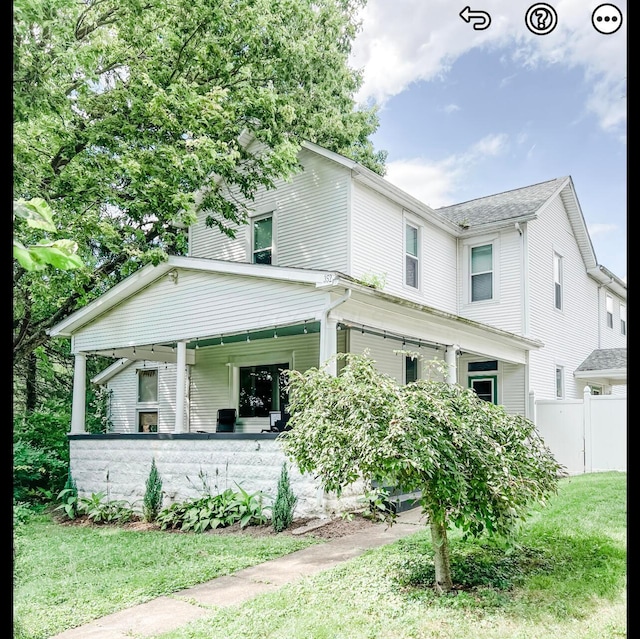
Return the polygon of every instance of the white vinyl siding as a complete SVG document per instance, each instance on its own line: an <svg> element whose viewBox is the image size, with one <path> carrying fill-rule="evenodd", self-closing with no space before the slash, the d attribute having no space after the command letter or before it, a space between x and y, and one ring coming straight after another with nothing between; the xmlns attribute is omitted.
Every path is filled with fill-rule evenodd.
<svg viewBox="0 0 640 639"><path fill-rule="evenodd" d="M348 274L358 279L371 274L385 277L384 292L437 308L450 313L457 313L457 292L454 284L457 272L456 261L457 254L456 239L450 234L426 220L360 183L354 181L352 189L352 218L350 236L351 269ZM420 228L419 249L419 274L420 290L405 285L405 222Z"/></svg>
<svg viewBox="0 0 640 639"><path fill-rule="evenodd" d="M282 325L314 317L326 302L326 296L318 292L315 287L254 277L245 277L180 270L175 285L169 277L163 277L133 298L124 302L78 333L73 342L78 350L108 349L121 342L125 333L132 344L155 344L195 337L215 336L207 332L207 325L216 326L210 330L216 335L237 332L240 320L244 330L264 328L265 324ZM174 299L173 303L168 307L166 299Z"/></svg>
<svg viewBox="0 0 640 639"><path fill-rule="evenodd" d="M195 365L191 371L190 431L203 430L214 433L217 410L221 408L238 408L238 389L234 384L234 368L238 369L243 366L279 363L286 360L292 368L302 371L319 366L319 333L310 333L306 335L287 336L264 340L258 340L199 349ZM268 426L269 418L238 418L236 432L258 432Z"/></svg>
<svg viewBox="0 0 640 639"><path fill-rule="evenodd" d="M158 432L165 433L173 432L175 423L175 398L176 370L175 365L155 362L136 362L116 375L108 382L107 387L112 391L110 416L114 432L133 433L138 433L138 415L140 411L150 411L157 410L158 416ZM143 404L138 402L138 371L148 369L157 370L157 401L152 404Z"/></svg>
<svg viewBox="0 0 640 639"><path fill-rule="evenodd" d="M599 334L598 323L603 321L604 295L598 304L598 283L587 275L584 262L562 201L558 196L544 209L539 218L527 223L528 231L529 274L528 287L530 298L528 306L530 325L530 336L543 342L544 348L531 350L529 386L535 390L535 399L556 399L555 364L560 361L564 367L564 397L568 399L581 399L581 390L576 383L573 373L595 348L607 348L603 341L599 347ZM563 310L560 314L554 306L554 267L553 254L562 255L562 294ZM598 318L598 305L601 314Z"/></svg>
<svg viewBox="0 0 640 639"><path fill-rule="evenodd" d="M307 268L348 271L348 213L349 207L350 173L346 168L316 154L302 149L300 159L303 169L292 177L291 181L277 180L273 191L259 190L256 194L254 202L247 203L251 216L261 216L273 213L275 217L275 245L277 265ZM216 229L207 229L204 224L204 213L190 230L190 256L237 261L251 261L252 248L251 228L250 224L235 226L236 236L231 240Z"/></svg>

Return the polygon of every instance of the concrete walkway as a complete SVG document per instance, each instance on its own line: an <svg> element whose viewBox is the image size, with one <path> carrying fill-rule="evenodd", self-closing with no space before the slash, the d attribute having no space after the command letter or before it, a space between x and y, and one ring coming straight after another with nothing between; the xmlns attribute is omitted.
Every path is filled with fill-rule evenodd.
<svg viewBox="0 0 640 639"><path fill-rule="evenodd" d="M380 524L366 530L327 541L234 573L121 611L107 616L80 627L65 631L49 639L130 639L134 637L149 637L169 631L211 614L211 606L225 607L243 603L261 594L275 591L282 586L331 568L340 563L362 554L369 549L385 545L424 529L426 523L418 507L399 514L395 524L390 527Z"/></svg>

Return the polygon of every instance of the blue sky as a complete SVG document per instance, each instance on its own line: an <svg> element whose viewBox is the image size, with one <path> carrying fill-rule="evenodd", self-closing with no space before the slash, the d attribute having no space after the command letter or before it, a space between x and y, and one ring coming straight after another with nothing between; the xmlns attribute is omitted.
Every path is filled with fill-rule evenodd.
<svg viewBox="0 0 640 639"><path fill-rule="evenodd" d="M525 25L525 14L533 2L486 0L476 6L450 0L369 0L361 15L362 27L354 46L351 63L364 71L364 83L357 100L380 105L380 126L373 138L376 148L388 150L387 179L435 208L564 176L571 175L599 262L625 280L627 275L627 204L626 93L627 59L626 2L613 2L623 14L622 28L611 34L597 33L592 24L592 12L603 3L572 0L549 2L557 12L557 28L545 35L530 34ZM465 6L490 13L491 23L487 29L477 31L458 16Z"/></svg>

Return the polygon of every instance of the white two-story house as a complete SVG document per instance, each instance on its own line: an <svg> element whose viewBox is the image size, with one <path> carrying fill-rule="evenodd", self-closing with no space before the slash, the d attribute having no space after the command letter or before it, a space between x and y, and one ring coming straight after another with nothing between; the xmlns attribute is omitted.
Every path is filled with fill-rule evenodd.
<svg viewBox="0 0 640 639"><path fill-rule="evenodd" d="M72 465L81 474L91 445L85 431L86 356L95 353L112 357L114 364L92 381L109 388L111 431L104 446L144 447L148 454L168 438L194 447L231 445L228 441L271 441L274 435L262 432L287 412L279 371L323 366L331 375L340 372L336 353L369 351L381 370L405 383L426 375L430 358L445 361L447 381L474 388L482 398L504 406L506 410L531 416L533 399L580 398L585 385L602 394L626 392L626 352L627 322L625 282L598 264L570 176L434 210L356 162L308 142L298 155L302 169L296 176L256 195L247 224L236 227L234 239L206 226L204 214L189 231L189 255L144 268L56 326L51 335L71 338L76 367L71 438ZM218 410L235 410L231 434L217 432Z"/></svg>

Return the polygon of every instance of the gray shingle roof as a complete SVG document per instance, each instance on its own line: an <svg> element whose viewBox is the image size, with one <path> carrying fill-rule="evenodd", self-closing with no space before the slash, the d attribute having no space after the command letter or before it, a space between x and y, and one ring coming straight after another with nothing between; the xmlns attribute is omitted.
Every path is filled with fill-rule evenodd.
<svg viewBox="0 0 640 639"><path fill-rule="evenodd" d="M551 196L568 177L561 177L544 182L472 200L462 203L436 209L437 213L456 224L472 227L488 223L507 220L535 213Z"/></svg>
<svg viewBox="0 0 640 639"><path fill-rule="evenodd" d="M615 348L613 349L598 349L593 351L580 365L575 372L586 371L592 371L626 369L627 365L627 348Z"/></svg>

